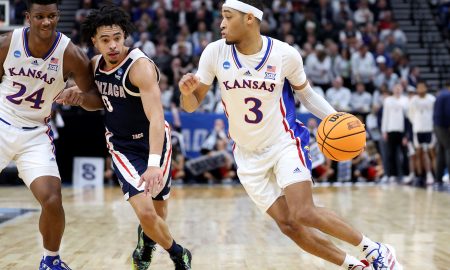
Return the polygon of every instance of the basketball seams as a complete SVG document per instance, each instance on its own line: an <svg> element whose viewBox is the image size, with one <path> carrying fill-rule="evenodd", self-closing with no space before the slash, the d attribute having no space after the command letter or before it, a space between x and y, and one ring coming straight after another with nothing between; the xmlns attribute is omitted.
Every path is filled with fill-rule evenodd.
<svg viewBox="0 0 450 270"><path fill-rule="evenodd" d="M334 138L328 137L328 139L333 140L341 139L347 137L363 133L367 132L364 130L350 134L339 137L332 137Z"/></svg>
<svg viewBox="0 0 450 270"><path fill-rule="evenodd" d="M322 129L323 134L325 137L325 122L328 121L331 116L335 114L331 114L329 115L323 120L321 121L325 121L323 126ZM322 140L323 142L324 140L320 135L318 131L317 133ZM323 152L324 146L323 148L323 143L322 145L321 143L322 147L321 151Z"/></svg>
<svg viewBox="0 0 450 270"><path fill-rule="evenodd" d="M322 144L318 143L318 144L322 146L322 150L323 148L327 153L328 151L328 153L332 158L333 160L338 161L338 159L326 148L324 148Z"/></svg>

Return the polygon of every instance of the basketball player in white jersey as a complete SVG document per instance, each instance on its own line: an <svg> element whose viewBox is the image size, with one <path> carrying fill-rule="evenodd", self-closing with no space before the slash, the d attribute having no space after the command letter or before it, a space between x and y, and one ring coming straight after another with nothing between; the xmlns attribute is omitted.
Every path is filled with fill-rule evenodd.
<svg viewBox="0 0 450 270"><path fill-rule="evenodd" d="M426 173L426 184L433 184L434 180L431 170L433 163L434 165L433 142L433 111L434 103L436 98L432 95L427 93L427 86L425 81L419 80L416 87L417 95L411 98L408 107L408 116L412 125L413 133L413 143L417 153L416 166L418 176L423 177Z"/></svg>
<svg viewBox="0 0 450 270"><path fill-rule="evenodd" d="M57 1L31 0L27 2L26 18L29 27L17 29L0 37L0 61L2 65L0 72L1 79L0 92L0 171L8 165L12 159L16 163L20 177L31 191L42 207L39 223L39 228L43 239L44 253L39 269L69 269L67 265L60 260L58 253L65 225L65 219L61 195L61 185L59 173L55 158L52 130L48 124L53 103L58 96L76 104L80 104L84 101L68 93L61 94L65 86L66 81L71 75L80 87L88 95L97 96L94 83L90 76L89 61L79 48L70 42L69 38L55 30L59 17ZM82 106L87 109L92 109L102 105L92 98L92 102L86 101Z"/></svg>
<svg viewBox="0 0 450 270"><path fill-rule="evenodd" d="M238 174L242 184L251 198L262 211L266 212L276 221L282 232L292 239L299 246L308 252L346 269L388 269L395 270L402 269L396 258L391 247L372 241L347 224L332 211L314 205L312 194L311 167L308 150L309 135L306 127L295 119L295 104L293 92L297 95L304 106L315 115L322 119L335 111L325 100L314 92L309 85L305 75L301 56L295 49L287 44L260 34L260 24L263 16L261 0L227 0L222 7L222 19L221 27L223 39L209 44L202 53L197 74L185 74L179 83L182 107L189 112L194 112L204 98L216 76L220 86L223 106L229 121L229 132L235 143L234 155L238 168ZM337 248L333 243L318 233L315 229L359 247L364 254L365 260L361 261Z"/></svg>

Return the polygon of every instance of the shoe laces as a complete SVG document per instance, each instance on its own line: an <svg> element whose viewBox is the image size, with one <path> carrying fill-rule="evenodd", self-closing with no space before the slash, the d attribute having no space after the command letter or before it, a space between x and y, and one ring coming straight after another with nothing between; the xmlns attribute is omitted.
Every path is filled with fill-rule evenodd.
<svg viewBox="0 0 450 270"><path fill-rule="evenodd" d="M373 265L375 269L376 270L388 269L388 265L387 267L384 263L384 259L385 257L383 256L381 251L382 247L380 243L376 243L378 244L378 248L377 249L373 249L371 252L367 254L366 258L372 257L371 256L370 254L377 251L378 255L372 262ZM375 257L373 256L372 256L373 259Z"/></svg>

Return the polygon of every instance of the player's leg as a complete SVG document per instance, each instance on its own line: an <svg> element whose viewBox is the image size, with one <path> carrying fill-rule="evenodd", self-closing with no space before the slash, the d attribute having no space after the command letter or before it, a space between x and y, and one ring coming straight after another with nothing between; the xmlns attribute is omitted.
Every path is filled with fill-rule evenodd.
<svg viewBox="0 0 450 270"><path fill-rule="evenodd" d="M30 189L34 196L41 206L41 213L39 221L39 229L42 235L44 250L44 255L41 261L40 269L68 269L67 265L60 260L59 254L59 250L65 226L65 215L62 203L61 186L61 181L54 153L53 136L50 127L40 127L34 130L19 131L23 134L20 139L22 146L17 155L15 160L19 171L19 175Z"/></svg>
<svg viewBox="0 0 450 270"><path fill-rule="evenodd" d="M413 136L413 141L415 149L416 155L415 169L419 178L423 177L423 151L422 146L419 141L419 135L418 133L414 133Z"/></svg>
<svg viewBox="0 0 450 270"><path fill-rule="evenodd" d="M359 246L366 256L371 262L375 261L375 269L379 270L381 265L385 264L390 267L394 264L388 264L387 258L392 254L385 246L370 240L343 220L331 210L321 207L316 207L313 200L311 176L310 172L311 164L309 157L309 148L302 144L301 146L292 144L278 151L279 155L274 170L277 180L279 186L284 189L290 222L299 226L303 226L312 227L355 246ZM387 261L381 261L384 255ZM392 270L396 270L401 268L392 268Z"/></svg>
<svg viewBox="0 0 450 270"><path fill-rule="evenodd" d="M346 253L337 247L320 232L316 229L294 223L290 220L289 211L285 196L280 196L268 210L267 212L276 222L282 232L296 243L300 247L307 252L335 264L343 267L343 269L363 269L366 265L365 263Z"/></svg>
<svg viewBox="0 0 450 270"><path fill-rule="evenodd" d="M156 242L150 237L144 233L141 224L139 224L138 229L138 242L132 256L132 264L134 268L139 270L144 269L148 269L151 263L154 253L156 249ZM165 220L166 220L168 209L168 197L170 190L170 182L166 182L166 185L159 195L153 199L153 204L156 212L158 216Z"/></svg>
<svg viewBox="0 0 450 270"><path fill-rule="evenodd" d="M272 150L261 153L252 153L236 147L234 153L238 169L238 173L240 180L250 197L261 210L268 213L276 222L282 232L292 239L295 243L308 252L313 254L338 265L346 265L345 269L359 269L352 267L359 266L362 270L365 264L350 256L346 257L346 254L338 249L326 239L315 229L307 227L292 221L289 214L289 210L284 196L282 196L282 191L277 182L273 169L279 154L276 148Z"/></svg>
<svg viewBox="0 0 450 270"><path fill-rule="evenodd" d="M152 197L144 195L143 190L143 186L137 187L140 177L144 173L147 167L148 154L144 156L134 153L115 150L111 143L109 146L113 159L113 166L125 196L132 206L139 220L143 231L149 238L153 240L169 252L172 260L176 260L176 264L183 264L180 269L187 269L190 267L191 255L189 251L176 243L170 234L168 226L164 219L159 216L154 206ZM166 151L163 155L164 163L162 167L166 169L164 173L164 181L165 186L159 195L165 192L164 199L168 198L168 192L170 184L170 180L167 175L170 171L170 164L167 166L164 165L166 162L170 162L170 151ZM133 267L140 270L145 269L145 265L137 267L137 263L133 261Z"/></svg>
<svg viewBox="0 0 450 270"><path fill-rule="evenodd" d="M373 265L375 270L386 269L382 267L392 267L393 270L402 269L400 265L396 260L393 248L373 241L368 238L348 224L331 210L321 207L315 207L312 197L312 185L308 180L303 182L295 183L285 187L286 200L290 213L292 222L296 224L316 228L327 234L359 247L366 257Z"/></svg>

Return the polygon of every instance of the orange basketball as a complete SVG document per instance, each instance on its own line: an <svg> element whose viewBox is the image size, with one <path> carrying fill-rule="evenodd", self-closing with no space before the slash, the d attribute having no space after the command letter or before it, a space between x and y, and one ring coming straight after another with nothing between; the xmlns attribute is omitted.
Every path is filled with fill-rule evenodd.
<svg viewBox="0 0 450 270"><path fill-rule="evenodd" d="M325 156L333 160L338 161L349 160L359 155L363 151L366 141L366 134L364 125L358 118L351 114L343 112L339 112L329 115L324 119L323 119L318 128L316 137L319 148Z"/></svg>

